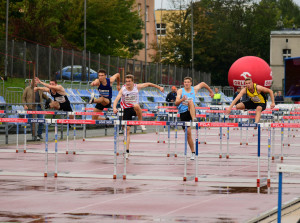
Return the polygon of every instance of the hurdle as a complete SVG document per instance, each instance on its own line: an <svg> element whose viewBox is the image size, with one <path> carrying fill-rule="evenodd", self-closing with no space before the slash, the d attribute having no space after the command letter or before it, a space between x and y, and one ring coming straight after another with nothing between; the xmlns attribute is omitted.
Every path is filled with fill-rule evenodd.
<svg viewBox="0 0 300 223"><path fill-rule="evenodd" d="M270 124L271 128L280 128L281 130L281 156L280 158L282 162L284 158L283 153L283 133L285 128L300 128L300 124L298 123L272 123ZM271 131L270 129L269 131Z"/></svg>
<svg viewBox="0 0 300 223"><path fill-rule="evenodd" d="M257 153L257 188L258 194L260 191L260 158L261 140L261 133L260 124L253 123L253 124L234 123L221 123L223 122L217 123L213 122L201 123L201 122L197 124L199 127L236 127L242 128L247 127L257 127L258 129L258 134ZM222 142L220 145L220 149L219 158L222 158L223 154L222 153ZM226 157L230 158L229 157L228 148L227 151ZM196 158L198 159L197 155ZM229 137L226 138L229 139ZM221 136L220 137L221 139ZM228 146L228 143L227 144Z"/></svg>
<svg viewBox="0 0 300 223"><path fill-rule="evenodd" d="M300 173L300 166L298 165L290 165L278 164L276 170L278 173L278 199L277 216L277 222L280 223L281 223L282 213L282 182L283 178L282 174L285 173Z"/></svg>

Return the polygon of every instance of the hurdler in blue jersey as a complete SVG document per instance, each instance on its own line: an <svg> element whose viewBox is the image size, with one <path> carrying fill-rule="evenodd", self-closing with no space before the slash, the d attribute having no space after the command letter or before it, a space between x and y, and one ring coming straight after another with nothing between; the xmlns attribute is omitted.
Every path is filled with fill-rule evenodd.
<svg viewBox="0 0 300 223"><path fill-rule="evenodd" d="M192 84L192 78L190 77L185 77L184 80L184 88L179 89L177 92L177 96L176 98L175 105L178 106L178 113L179 111L181 121L197 121L195 109L195 98L198 91L199 90L204 87L205 88L209 91L209 95L213 98L214 94L213 92L208 85L204 82L202 82L197 85L193 87L191 86ZM192 153L191 157L191 161L195 159L194 145L192 137L191 128L192 127L188 127L187 130L187 137L188 143ZM183 127L183 128L185 132L185 127Z"/></svg>
<svg viewBox="0 0 300 223"><path fill-rule="evenodd" d="M96 103L96 105L94 109L94 112L102 112L104 108L111 108L112 90L112 85L116 79L117 81L117 89L119 92L120 88L120 74L118 73L107 79L106 72L103 68L98 71L98 79L94 80L91 84L91 86L98 86L99 98L95 98L95 96L93 92L92 94L89 103ZM91 119L98 120L105 120L105 118L103 118L97 115L93 115Z"/></svg>

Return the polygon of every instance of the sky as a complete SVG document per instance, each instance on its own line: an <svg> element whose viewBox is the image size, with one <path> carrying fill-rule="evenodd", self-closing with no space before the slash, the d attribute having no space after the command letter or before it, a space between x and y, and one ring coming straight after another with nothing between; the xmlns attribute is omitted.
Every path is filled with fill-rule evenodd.
<svg viewBox="0 0 300 223"><path fill-rule="evenodd" d="M155 9L159 9L161 8L161 4L162 4L162 8L165 9L171 9L172 7L171 0L155 0ZM184 2L185 4L190 2L192 0L181 0L183 4ZM293 0L294 2L295 3L300 6L300 0Z"/></svg>

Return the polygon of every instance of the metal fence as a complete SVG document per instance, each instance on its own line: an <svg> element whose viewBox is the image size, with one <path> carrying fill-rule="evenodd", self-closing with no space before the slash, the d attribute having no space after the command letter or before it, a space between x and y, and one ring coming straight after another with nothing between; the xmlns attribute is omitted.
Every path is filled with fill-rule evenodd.
<svg viewBox="0 0 300 223"><path fill-rule="evenodd" d="M156 84L171 85L175 85L179 86L182 82L184 77L189 76L193 78L194 84L204 81L209 85L211 84L211 74L194 70L194 72L190 69L174 66L176 65L168 65L157 63L147 63L137 60L110 56L108 55L94 54L88 51L85 59L82 52L62 48L58 49L47 46L25 42L19 42L12 40L8 42L8 77L19 77L29 79L33 77L33 66L35 66L36 74L40 79L45 79L49 80L53 78L62 79L62 71L64 67L71 66L70 73L70 80L74 80L74 66L79 65L82 67L87 66L87 74L90 75L90 69L97 71L101 68L105 69L110 76L118 72L122 74L130 73L134 75L136 83L151 82ZM4 73L5 41L0 40L0 72ZM86 72L82 69L82 74Z"/></svg>

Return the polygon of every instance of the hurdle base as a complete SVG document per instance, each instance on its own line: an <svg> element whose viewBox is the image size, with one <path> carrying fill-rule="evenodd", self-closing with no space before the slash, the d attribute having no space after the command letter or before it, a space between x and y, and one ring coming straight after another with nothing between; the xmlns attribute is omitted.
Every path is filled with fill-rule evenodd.
<svg viewBox="0 0 300 223"><path fill-rule="evenodd" d="M195 182L198 182L198 177L195 177Z"/></svg>
<svg viewBox="0 0 300 223"><path fill-rule="evenodd" d="M219 154L219 158L222 158L222 154Z"/></svg>
<svg viewBox="0 0 300 223"><path fill-rule="evenodd" d="M44 173L44 177L47 177L49 175L46 173Z"/></svg>
<svg viewBox="0 0 300 223"><path fill-rule="evenodd" d="M54 177L57 178L58 176L58 174L56 173L54 173Z"/></svg>
<svg viewBox="0 0 300 223"><path fill-rule="evenodd" d="M229 159L229 155L226 155L226 159Z"/></svg>

